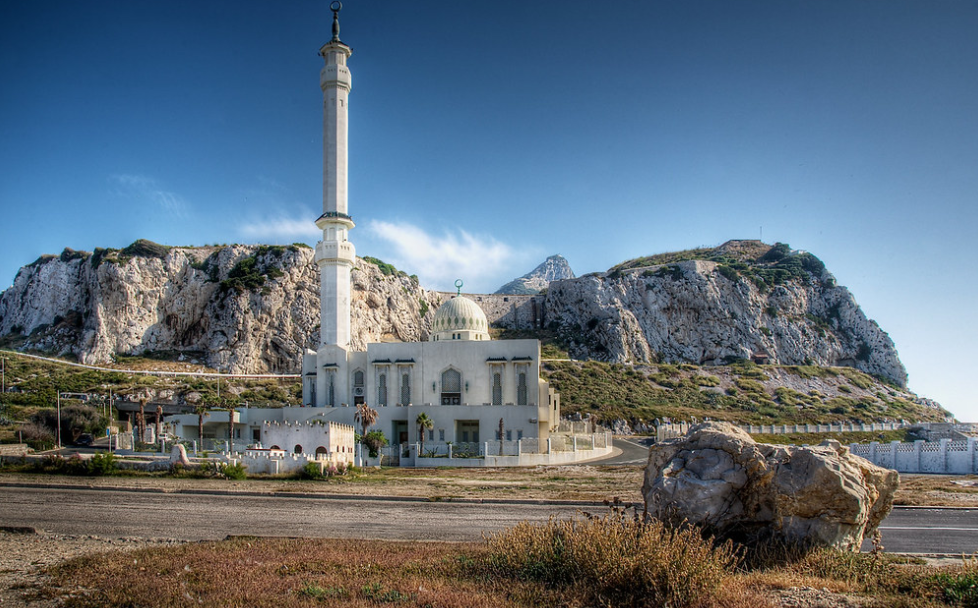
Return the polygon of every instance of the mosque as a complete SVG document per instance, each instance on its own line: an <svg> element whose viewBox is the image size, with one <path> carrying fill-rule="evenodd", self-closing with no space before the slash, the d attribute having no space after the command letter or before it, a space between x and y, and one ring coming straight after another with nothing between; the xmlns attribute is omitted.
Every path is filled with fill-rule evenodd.
<svg viewBox="0 0 978 608"><path fill-rule="evenodd" d="M369 430L380 430L396 450L401 465L440 466L448 456L456 466L504 466L565 463L607 455L612 450L610 433L576 428L578 435L557 432L560 424L560 397L540 375L540 344L538 340L491 340L487 316L477 303L458 294L444 303L435 313L428 342L367 344L365 353L351 350L351 275L356 251L348 236L355 225L349 213L347 197L348 98L351 90L351 74L347 63L352 50L339 39L339 2L333 2L333 37L319 51L325 62L320 80L324 98L323 213L315 222L323 235L314 252L321 276L321 336L318 351L308 350L302 357L302 407L238 409L231 420L228 412L208 412L206 421L191 413L168 418L176 435L188 441L232 436L250 447L243 452L242 460L251 471L281 473L312 461L367 462L360 451L354 456L354 428L359 429L358 407L368 407L378 414ZM431 421L427 429L416 423L422 413Z"/></svg>
<svg viewBox="0 0 978 608"><path fill-rule="evenodd" d="M339 3L333 2L333 38L319 50L325 62L320 79L324 106L323 213L315 222L324 235L314 251L321 276L321 342L317 352L307 351L302 360L303 403L314 408L336 408L324 417L334 421L353 424L357 405L366 404L378 412L377 428L394 444L419 442L415 420L423 412L434 422L423 441L464 443L531 438L545 442L560 420L559 396L540 375L540 345L538 340L490 340L488 320L479 305L459 294L442 305L435 314L429 342L368 344L366 352L351 351L351 275L356 251L348 236L355 225L348 210L347 187L348 100L351 89L351 74L347 63L352 51L339 37Z"/></svg>

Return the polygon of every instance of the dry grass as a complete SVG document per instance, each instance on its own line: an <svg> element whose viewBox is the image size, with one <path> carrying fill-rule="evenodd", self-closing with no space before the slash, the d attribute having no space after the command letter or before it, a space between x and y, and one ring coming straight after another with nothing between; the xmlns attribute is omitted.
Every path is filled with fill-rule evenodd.
<svg viewBox="0 0 978 608"><path fill-rule="evenodd" d="M493 586L459 575L467 560L477 559L483 550L477 545L338 540L244 539L191 544L166 551L146 551L81 558L67 563L56 570L57 584L69 592L66 607L125 606L226 606L287 608L305 606L372 606L383 605L464 607L505 605L493 598Z"/></svg>
<svg viewBox="0 0 978 608"><path fill-rule="evenodd" d="M899 505L934 506L963 506L974 507L978 506L978 475L911 475L905 474L901 476L900 486L895 497L894 504Z"/></svg>
<svg viewBox="0 0 978 608"><path fill-rule="evenodd" d="M542 582L549 587L563 588L589 605L657 607L661 606L684 607L705 606L718 597L721 583L731 573L738 560L732 544L716 545L693 528L671 529L656 521L645 523L616 512L605 517L580 520L551 521L542 525L523 522L514 528L488 537L488 572L517 580Z"/></svg>
<svg viewBox="0 0 978 608"><path fill-rule="evenodd" d="M525 524L480 543L391 542L381 541L241 538L127 552L119 551L76 558L52 569L53 579L38 591L38 597L59 600L69 608L153 606L242 607L362 606L475 607L516 606L687 606L701 608L765 608L769 606L899 606L919 608L946 606L978 606L978 567L973 559L959 566L939 568L904 563L886 554L852 554L829 551L796 552L784 555L784 563L735 571L733 551L728 544L717 549L692 531L669 531L656 524L644 527L618 519L605 518L531 526ZM798 603L799 598L815 599L819 603Z"/></svg>

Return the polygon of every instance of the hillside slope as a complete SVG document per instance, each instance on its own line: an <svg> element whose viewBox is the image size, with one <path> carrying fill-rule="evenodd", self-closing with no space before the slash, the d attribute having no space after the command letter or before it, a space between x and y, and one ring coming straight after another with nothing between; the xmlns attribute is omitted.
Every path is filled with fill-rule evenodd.
<svg viewBox="0 0 978 608"><path fill-rule="evenodd" d="M546 317L550 327L557 330L573 358L623 362L686 362L701 365L717 365L741 359L752 359L786 365L849 366L906 387L907 374L890 337L866 317L847 288L840 286L817 258L809 253L793 251L786 245L769 246L757 241L731 241L719 247L666 254L629 261L604 272L551 283L546 298Z"/></svg>

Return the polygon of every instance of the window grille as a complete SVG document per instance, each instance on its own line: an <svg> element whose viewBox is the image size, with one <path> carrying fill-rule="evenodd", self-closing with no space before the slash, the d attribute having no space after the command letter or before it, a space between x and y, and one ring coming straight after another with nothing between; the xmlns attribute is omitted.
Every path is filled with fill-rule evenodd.
<svg viewBox="0 0 978 608"><path fill-rule="evenodd" d="M402 374L401 393L401 405L408 405L411 401L410 376L407 372Z"/></svg>

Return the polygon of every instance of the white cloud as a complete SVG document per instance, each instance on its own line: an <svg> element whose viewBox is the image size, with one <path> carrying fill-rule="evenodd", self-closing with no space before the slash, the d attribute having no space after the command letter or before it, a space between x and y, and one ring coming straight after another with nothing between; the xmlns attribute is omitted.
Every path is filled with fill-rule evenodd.
<svg viewBox="0 0 978 608"><path fill-rule="evenodd" d="M155 179L140 175L119 174L110 176L110 180L119 186L117 193L121 196L136 197L151 201L170 215L184 220L189 214L190 206L181 195L163 189Z"/></svg>
<svg viewBox="0 0 978 608"><path fill-rule="evenodd" d="M319 240L323 234L309 217L299 219L292 217L276 217L253 220L238 226L239 233L245 237L258 241L288 240L295 241Z"/></svg>
<svg viewBox="0 0 978 608"><path fill-rule="evenodd" d="M515 251L508 245L489 236L475 235L460 229L455 232L446 232L440 235L429 234L417 226L404 223L397 224L383 221L372 221L366 228L374 237L387 242L393 247L393 259L385 260L406 271L417 274L425 287L443 290L453 290L454 281L459 278L466 282L463 291L476 293L495 290L498 286L512 278L507 275L517 256Z"/></svg>

